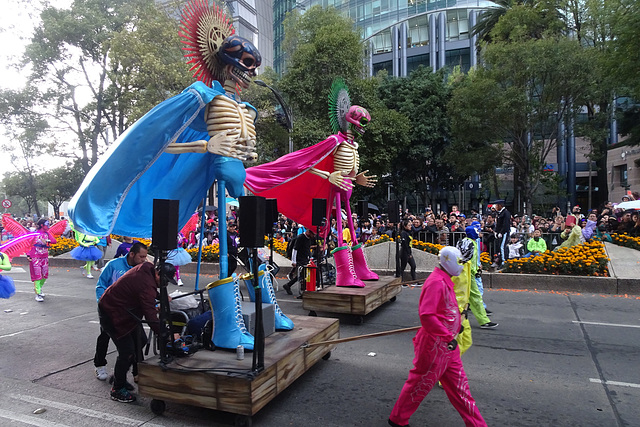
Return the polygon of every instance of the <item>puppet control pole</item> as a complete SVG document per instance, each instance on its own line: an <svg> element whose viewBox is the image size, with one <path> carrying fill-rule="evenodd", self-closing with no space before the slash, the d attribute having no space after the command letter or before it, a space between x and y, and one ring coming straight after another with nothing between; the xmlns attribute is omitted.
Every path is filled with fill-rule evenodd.
<svg viewBox="0 0 640 427"><path fill-rule="evenodd" d="M198 256L197 268L196 275L195 290L197 291L199 288L199 281L201 265L203 246L203 238L205 226L206 208L207 196L208 190L207 190L203 199L202 206L202 212L200 234Z"/></svg>

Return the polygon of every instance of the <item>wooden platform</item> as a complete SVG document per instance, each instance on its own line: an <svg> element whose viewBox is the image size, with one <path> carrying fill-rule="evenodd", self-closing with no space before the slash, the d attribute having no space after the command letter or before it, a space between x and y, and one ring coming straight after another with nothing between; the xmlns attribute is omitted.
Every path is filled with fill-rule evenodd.
<svg viewBox="0 0 640 427"><path fill-rule="evenodd" d="M330 286L321 291L309 292L305 291L303 295L303 309L309 310L312 315L317 311L333 313L341 313L350 314L358 316L364 316L390 300L395 300L396 295L401 292L401 286L398 285L401 279L390 276L383 276L377 281L367 281L365 288Z"/></svg>
<svg viewBox="0 0 640 427"><path fill-rule="evenodd" d="M162 413L164 409L164 400L238 414L249 417L256 413L322 358L327 357L335 346L327 344L304 348L300 347L306 342L311 343L339 338L339 321L334 319L300 316L289 316L295 325L294 330L286 332L277 332L266 338L264 359L265 369L254 377L248 376L252 365L252 353L246 351L244 361L237 360L235 351L219 350L215 351L201 350L189 357L177 358L164 370L159 364L159 356L139 364L139 391L141 395L153 398L152 409L155 413ZM237 425L251 425L250 418L247 419Z"/></svg>

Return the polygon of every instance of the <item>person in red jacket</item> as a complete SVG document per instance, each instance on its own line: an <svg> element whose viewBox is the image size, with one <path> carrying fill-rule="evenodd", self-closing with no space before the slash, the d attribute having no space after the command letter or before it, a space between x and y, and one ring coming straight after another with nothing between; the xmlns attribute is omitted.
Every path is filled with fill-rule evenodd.
<svg viewBox="0 0 640 427"><path fill-rule="evenodd" d="M116 346L118 354L114 370L114 381L111 395L112 399L121 402L133 402L137 399L127 390L126 375L136 358L139 336L144 335L139 319L144 318L155 333L160 335L160 325L156 308L156 301L161 277L163 273L169 282L175 284L175 268L172 264L164 263L162 269L154 267L151 262L145 262L130 269L105 291L98 303L100 322L101 327L108 333Z"/></svg>
<svg viewBox="0 0 640 427"><path fill-rule="evenodd" d="M439 253L440 264L427 278L422 289L419 302L419 314L422 327L418 331L413 341L415 352L414 364L390 415L388 422L393 427L407 427L410 418L436 383L440 381L450 401L463 418L466 426L487 426L470 393L468 382L460 357L460 352L456 338L461 329L461 319L451 277L460 275L463 267L460 263L461 253L456 247L446 246Z"/></svg>

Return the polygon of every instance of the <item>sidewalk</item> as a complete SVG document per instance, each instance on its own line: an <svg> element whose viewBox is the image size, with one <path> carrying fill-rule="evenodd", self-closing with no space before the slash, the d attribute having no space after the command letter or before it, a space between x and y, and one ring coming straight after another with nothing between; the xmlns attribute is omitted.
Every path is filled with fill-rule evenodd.
<svg viewBox="0 0 640 427"><path fill-rule="evenodd" d="M640 251L633 249L624 247L611 243L605 242L605 247L607 255L610 260L609 265L610 276L622 279L640 279Z"/></svg>

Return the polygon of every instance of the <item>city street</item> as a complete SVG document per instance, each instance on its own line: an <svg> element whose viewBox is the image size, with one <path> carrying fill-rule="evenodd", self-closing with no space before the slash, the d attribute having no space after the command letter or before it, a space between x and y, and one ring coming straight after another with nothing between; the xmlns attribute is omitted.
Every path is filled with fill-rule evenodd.
<svg viewBox="0 0 640 427"><path fill-rule="evenodd" d="M486 290L485 299L493 313L491 320L501 325L495 330L481 330L471 317L474 345L462 358L472 393L488 426L640 426L640 297L566 293ZM99 331L95 297L95 279L83 278L79 268L53 267L43 289L46 294L45 303L35 302L27 266L14 265L13 276L18 291L14 297L0 302L0 425L56 427L61 426L228 426L234 423L234 415L196 407L178 405L169 401L163 417L154 415L149 408L149 399L141 398L134 404L117 403L109 399L110 385L95 378L93 364L95 341ZM413 356L412 332L339 344L328 361L321 361L253 417L253 424L261 426L386 426L388 416L410 369ZM417 306L420 288L404 288L395 302L386 304L366 317L363 325L357 325L347 316L340 316L341 338L418 325ZM411 420L411 426L462 426L462 420L449 402L443 390L436 388L427 397ZM284 293L280 279L279 303L285 313L305 315L300 301ZM184 274L185 291L192 290L196 276ZM111 344L108 368L113 369L116 353ZM200 287L216 279L211 276L202 276Z"/></svg>

